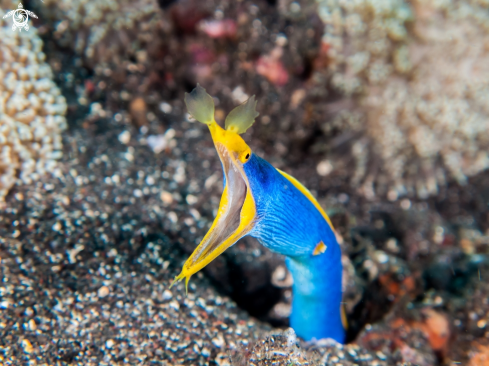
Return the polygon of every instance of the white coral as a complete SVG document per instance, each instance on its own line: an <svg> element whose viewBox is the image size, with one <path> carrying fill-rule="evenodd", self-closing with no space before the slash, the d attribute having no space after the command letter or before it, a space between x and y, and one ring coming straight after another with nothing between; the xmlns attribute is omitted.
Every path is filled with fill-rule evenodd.
<svg viewBox="0 0 489 366"><path fill-rule="evenodd" d="M332 78L332 85L347 95L361 92L367 83L379 83L387 79L393 70L389 64L392 54L396 53L403 45L407 38L406 22L412 18L412 11L407 2L402 0L365 0L361 1L345 0L317 0L319 8L319 14L325 25L323 41L330 48L327 55L329 67L333 73Z"/></svg>
<svg viewBox="0 0 489 366"><path fill-rule="evenodd" d="M330 46L328 67L332 84L346 95L356 95L359 108L364 114L364 128L372 143L368 144L382 160L382 167L376 174L367 167L370 162L363 151L357 165L354 183L362 184L364 193L370 197L377 191L388 193L391 198L407 193L416 193L422 197L435 193L450 177L463 185L469 177L489 168L489 2L481 0L442 1L438 0L318 0L320 14L325 24L324 41Z"/></svg>
<svg viewBox="0 0 489 366"><path fill-rule="evenodd" d="M0 9L0 80L4 80L0 85L0 202L4 199L10 188L16 183L30 183L46 172L52 172L56 164L55 160L61 158L61 131L66 128L65 112L67 107L65 99L52 79L53 75L49 66L44 62L45 56L42 50L42 42L37 33L35 28L31 27L27 32L12 32L7 20L1 20L4 14Z"/></svg>
<svg viewBox="0 0 489 366"><path fill-rule="evenodd" d="M56 25L54 36L62 45L75 47L76 52L90 58L100 58L99 52L104 53L104 58L110 57L106 53L120 42L126 43L131 36L129 30L142 37L153 20L156 22L159 8L155 0L140 0L136 1L126 0L45 0L43 6L39 9L46 19L52 18ZM115 31L115 36L98 48L100 44L109 34ZM125 44L126 48L130 46Z"/></svg>
<svg viewBox="0 0 489 366"><path fill-rule="evenodd" d="M489 168L489 107L489 32L479 14L480 8L464 2L464 17L459 9L463 4L441 6L436 2L421 0L413 3L416 11L416 21L413 29L415 38L408 44L410 61L414 68L409 77L392 77L380 88L367 88L366 105L375 117L367 120L369 134L376 143L377 151L385 161L387 170L396 184L397 193L401 194L413 187L420 196L436 194L439 185L443 185L448 175L463 185L469 177ZM399 168L396 172L388 167L394 165ZM409 171L413 172L409 183ZM485 22L489 25L489 14ZM486 14L489 7L486 3Z"/></svg>

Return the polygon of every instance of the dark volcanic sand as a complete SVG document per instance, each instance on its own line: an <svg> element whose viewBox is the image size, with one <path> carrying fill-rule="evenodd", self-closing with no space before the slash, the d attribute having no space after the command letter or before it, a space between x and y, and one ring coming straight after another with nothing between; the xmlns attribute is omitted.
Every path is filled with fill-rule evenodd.
<svg viewBox="0 0 489 366"><path fill-rule="evenodd" d="M187 183L192 170L180 184L176 183L173 166L179 165L178 150L156 156L146 147L134 141L135 149L129 149L117 141L118 129L99 135L82 132L70 132L65 135L65 161L61 162L58 177L45 179L31 186L16 188L8 198L0 223L0 315L0 342L3 365L44 364L112 365L119 364L149 365L226 363L232 357L237 365L247 359L251 364L266 365L274 359L279 364L306 364L305 360L328 360L328 364L387 365L391 357L378 352L373 354L356 346L315 346L316 352L300 350L292 335L273 337L254 344L272 328L251 318L230 299L217 293L201 273L192 278L187 297L182 282L169 290L170 281L178 272L185 258L179 241L193 241L209 224L210 215L197 219L190 214L191 207L177 193L184 194L182 187ZM173 192L173 202L165 204L161 199L161 192Z"/></svg>
<svg viewBox="0 0 489 366"><path fill-rule="evenodd" d="M231 357L233 364L287 365L300 363L335 365L390 365L402 360L421 365L483 365L489 357L489 286L487 282L489 174L480 174L463 187L448 183L438 196L422 201L410 197L391 202L379 196L369 202L347 184L355 169L352 161L322 178L315 169L337 136L323 133L320 126L330 118L323 107L341 97L311 86L311 68L317 54L322 27L312 9L305 7L304 17L283 20L269 2L260 2L255 9L265 32L251 38L250 32L239 33L236 39L210 39L194 29L183 35L170 26L155 44L162 46L144 62L122 57L119 63L94 66L68 49L56 47L47 23L44 30L45 52L69 105L70 130L64 133L64 155L58 177L44 177L41 182L13 189L0 216L0 356L4 364L69 364L204 364L208 362L224 365ZM249 239L238 243L191 280L187 297L182 283L168 291L171 280L210 226L217 208L222 187L221 167L206 127L186 119L182 95L193 88L199 79L198 65L213 70L203 86L219 98L221 112L227 112L236 104L231 93L239 85L248 94L258 94L260 118L244 137L253 150L278 167L295 176L316 194L344 241L342 245L348 274L345 298L353 344L344 347L302 344L299 350L290 334L265 338L272 326L286 327L290 301L290 281L281 269L284 260ZM252 68L258 57L274 49L273 37L282 32L289 38L282 58L290 78L287 84L277 88ZM166 149L156 155L148 146L149 137L167 132L171 127L175 134ZM290 108L290 96L300 88L307 90L306 98L296 109ZM246 3L226 9L226 16L237 18ZM241 60L240 42L247 43L247 60ZM164 10L165 22L169 22L170 11ZM251 29L252 18L241 28Z"/></svg>

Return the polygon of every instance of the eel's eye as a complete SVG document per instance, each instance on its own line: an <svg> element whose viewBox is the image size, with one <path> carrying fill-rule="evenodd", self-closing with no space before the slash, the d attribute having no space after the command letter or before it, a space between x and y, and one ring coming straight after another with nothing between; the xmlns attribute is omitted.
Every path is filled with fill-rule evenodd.
<svg viewBox="0 0 489 366"><path fill-rule="evenodd" d="M246 152L242 154L240 159L242 163L244 163L248 161L251 155L251 152L250 151L246 151Z"/></svg>

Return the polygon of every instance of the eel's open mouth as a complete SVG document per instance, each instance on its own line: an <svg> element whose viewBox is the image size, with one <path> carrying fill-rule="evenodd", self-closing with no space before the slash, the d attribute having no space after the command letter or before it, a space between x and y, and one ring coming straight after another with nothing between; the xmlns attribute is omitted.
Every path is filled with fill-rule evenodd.
<svg viewBox="0 0 489 366"><path fill-rule="evenodd" d="M231 158L224 145L218 144L217 149L223 165L226 179L226 187L221 200L221 204L219 208L218 214L212 226L215 230L210 230L202 242L207 244L202 249L201 253L197 257L202 260L209 253L215 250L220 244L224 242L234 233L239 226L240 222L240 214L246 197L247 189L246 183L238 168ZM196 254L197 250L193 253Z"/></svg>
<svg viewBox="0 0 489 366"><path fill-rule="evenodd" d="M235 157L231 155L224 145L216 142L216 148L222 163L226 179L226 185L221 200L217 215L211 227L199 245L185 263L179 276L175 279L177 280L187 277L187 282L191 275L197 272L204 267L242 237L249 233L253 226L256 211L254 201L250 191L246 176L241 164Z"/></svg>

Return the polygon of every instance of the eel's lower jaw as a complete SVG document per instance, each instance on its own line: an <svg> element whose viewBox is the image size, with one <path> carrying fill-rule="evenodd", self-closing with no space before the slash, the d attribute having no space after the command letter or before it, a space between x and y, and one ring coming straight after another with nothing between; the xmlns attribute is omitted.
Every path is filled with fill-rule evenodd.
<svg viewBox="0 0 489 366"><path fill-rule="evenodd" d="M170 287L181 279L186 278L186 287L191 276L199 271L236 242L251 231L256 213L255 204L249 188L242 167L235 160L231 158L224 147L217 149L219 153L226 175L226 186L222 195L218 212L211 227L201 242L184 264L181 272L174 280Z"/></svg>

